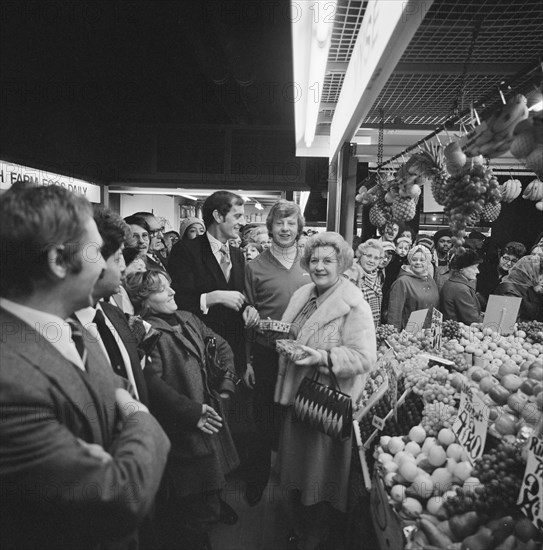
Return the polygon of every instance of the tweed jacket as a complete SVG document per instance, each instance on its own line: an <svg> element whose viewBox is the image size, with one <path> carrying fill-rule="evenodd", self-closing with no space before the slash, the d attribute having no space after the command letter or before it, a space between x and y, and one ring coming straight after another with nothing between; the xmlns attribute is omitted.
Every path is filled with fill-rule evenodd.
<svg viewBox="0 0 543 550"><path fill-rule="evenodd" d="M330 351L333 369L342 391L348 394L356 401L365 387L366 374L374 368L376 361L376 339L372 313L359 288L347 279L341 278L338 285L302 326L296 341L312 348ZM284 356L280 356L278 379L275 390L275 401L283 405L292 404L299 386L304 377L313 374L314 367L301 367L287 360ZM315 285L311 283L297 290L293 295L281 321L292 322L314 293ZM329 386L331 382L327 375L321 375L321 381Z"/></svg>
<svg viewBox="0 0 543 550"><path fill-rule="evenodd" d="M121 379L113 373L97 343L87 334L88 363L86 373L74 365L28 324L0 308L1 347L0 352L0 504L0 543L2 548L76 548L93 549L107 547L112 538L119 539L135 531L140 521L150 510L164 470L170 444L158 422L149 413L139 412L121 424L115 401L115 389L121 386ZM90 455L80 441L99 445L112 456L112 461L104 462Z"/></svg>

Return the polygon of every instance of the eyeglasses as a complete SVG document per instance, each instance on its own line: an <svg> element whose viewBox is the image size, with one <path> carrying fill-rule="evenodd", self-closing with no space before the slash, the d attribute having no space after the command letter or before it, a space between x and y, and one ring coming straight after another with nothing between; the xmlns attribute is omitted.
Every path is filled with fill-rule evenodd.
<svg viewBox="0 0 543 550"><path fill-rule="evenodd" d="M509 263L513 264L517 262L518 260L519 259L515 257L503 256L501 257L501 261L503 261L503 263Z"/></svg>
<svg viewBox="0 0 543 550"><path fill-rule="evenodd" d="M149 231L149 236L151 237L155 237L158 235L163 233L165 228L163 227L158 229Z"/></svg>
<svg viewBox="0 0 543 550"><path fill-rule="evenodd" d="M381 260L381 256L374 256L366 253L362 253L362 256L366 257L368 260L379 261Z"/></svg>

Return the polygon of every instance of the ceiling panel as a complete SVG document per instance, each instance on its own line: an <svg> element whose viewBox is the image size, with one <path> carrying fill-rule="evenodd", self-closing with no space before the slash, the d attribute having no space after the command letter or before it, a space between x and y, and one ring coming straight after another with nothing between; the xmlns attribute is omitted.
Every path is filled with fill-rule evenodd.
<svg viewBox="0 0 543 550"><path fill-rule="evenodd" d="M425 15L423 21L392 74L361 125L377 124L381 121L380 110L384 110L385 124L424 125L439 126L455 114L469 108L472 101L489 98L482 110L491 108L500 101L499 88L506 95L514 93L526 93L541 83L541 71L533 71L516 79L509 88L503 85L524 67L534 66L543 54L543 0L522 0L514 2L502 0L435 0ZM327 134L341 90L344 73L338 72L337 62L349 63L367 2L339 0L328 64L328 73L324 82L318 134Z"/></svg>

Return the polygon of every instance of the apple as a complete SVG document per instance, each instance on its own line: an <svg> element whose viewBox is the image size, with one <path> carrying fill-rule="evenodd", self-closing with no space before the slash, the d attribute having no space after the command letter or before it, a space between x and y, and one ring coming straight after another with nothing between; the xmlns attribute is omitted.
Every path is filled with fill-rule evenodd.
<svg viewBox="0 0 543 550"><path fill-rule="evenodd" d="M502 435L515 435L517 427L517 422L514 416L506 413L502 413L497 419L494 424L494 427L497 432Z"/></svg>
<svg viewBox="0 0 543 550"><path fill-rule="evenodd" d="M528 378L535 380L538 382L543 382L543 364L540 363L542 362L534 362L528 371Z"/></svg>
<svg viewBox="0 0 543 550"><path fill-rule="evenodd" d="M535 379L527 378L522 382L522 383L519 389L520 391L529 396L529 395L533 395L534 391L534 389L538 384L538 383Z"/></svg>
<svg viewBox="0 0 543 550"><path fill-rule="evenodd" d="M508 374L519 374L520 370L519 366L510 362L505 362L507 363L502 363L498 371L498 377L500 378Z"/></svg>
<svg viewBox="0 0 543 550"><path fill-rule="evenodd" d="M512 392L517 391L522 383L522 379L518 375L514 374L507 374L502 377L500 382L503 387Z"/></svg>
<svg viewBox="0 0 543 550"><path fill-rule="evenodd" d="M511 393L504 387L500 384L496 384L489 390L488 395L496 404L500 405L504 405L507 401L507 400Z"/></svg>
<svg viewBox="0 0 543 550"><path fill-rule="evenodd" d="M518 390L516 393L510 395L507 400L507 404L512 411L516 414L520 416L522 410L525 406L528 400L528 396Z"/></svg>
<svg viewBox="0 0 543 550"><path fill-rule="evenodd" d="M495 384L499 384L498 380L497 380L492 376L489 376L482 378L479 383L479 389L485 393L487 393Z"/></svg>

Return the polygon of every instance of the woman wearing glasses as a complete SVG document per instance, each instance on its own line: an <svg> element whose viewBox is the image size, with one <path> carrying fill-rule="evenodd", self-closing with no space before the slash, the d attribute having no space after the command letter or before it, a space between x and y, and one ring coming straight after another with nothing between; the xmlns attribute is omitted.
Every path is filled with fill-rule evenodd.
<svg viewBox="0 0 543 550"><path fill-rule="evenodd" d="M526 248L521 242L510 242L505 245L497 260L489 261L485 256L485 260L479 267L479 273L476 286L477 296L482 308L485 310L489 295L494 293L498 285L511 269L522 257L526 255Z"/></svg>
<svg viewBox="0 0 543 550"><path fill-rule="evenodd" d="M534 320L539 321L543 321L543 255L531 254L520 259L503 279L496 289L496 294L506 296L515 296L521 298L521 303L518 315L518 320L530 321Z"/></svg>
<svg viewBox="0 0 543 550"><path fill-rule="evenodd" d="M360 288L366 301L369 305L371 310L375 327L380 322L382 297L383 297L381 284L378 275L378 270L381 260L384 255L383 247L380 242L375 239L370 239L358 246L356 253L358 263L355 263L348 271L344 273L344 277L350 279L354 284Z"/></svg>

